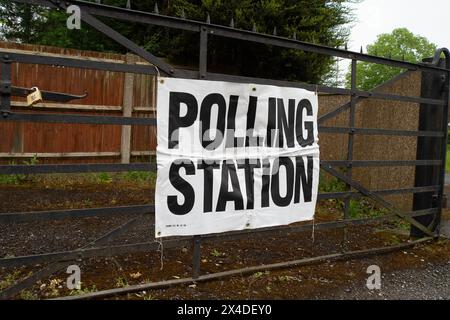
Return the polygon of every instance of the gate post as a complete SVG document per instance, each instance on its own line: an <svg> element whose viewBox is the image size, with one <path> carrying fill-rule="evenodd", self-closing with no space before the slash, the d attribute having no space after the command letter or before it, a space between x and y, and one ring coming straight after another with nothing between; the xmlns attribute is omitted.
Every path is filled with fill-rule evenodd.
<svg viewBox="0 0 450 320"><path fill-rule="evenodd" d="M413 218L418 222L432 229L430 230L439 232L440 218L443 205L443 198L445 182L445 160L447 139L448 109L448 84L449 78L448 72L444 74L436 72L423 71L421 82L421 98L442 99L444 102L444 106L440 107L422 103L419 110L419 131L439 131L445 133L442 138L419 136L417 140L417 160L442 160L442 166L416 166L415 175L415 187L432 186L440 185L437 193L433 191L413 194L413 211L434 208L438 210L435 214L431 214ZM410 236L420 238L426 236L423 232L411 225ZM440 67L444 67L444 61L440 60L438 64ZM429 63L434 59L424 59L424 61Z"/></svg>
<svg viewBox="0 0 450 320"><path fill-rule="evenodd" d="M135 75L132 73L126 73L124 79L123 94L122 115L125 117L131 117L133 110L134 81ZM121 132L121 163L127 164L130 163L131 151L131 141L132 127L128 125L122 125ZM126 64L134 64L137 60L135 56L127 53L126 58Z"/></svg>
<svg viewBox="0 0 450 320"><path fill-rule="evenodd" d="M10 111L11 103L11 66L12 62L8 55L4 55L1 59L1 68L0 91L0 116L7 117Z"/></svg>
<svg viewBox="0 0 450 320"><path fill-rule="evenodd" d="M357 95L356 97L357 83L357 60L352 58L351 65L351 91L349 117L348 125L350 129L348 134L347 159L347 178L352 181L352 165L354 149L354 142L356 107L356 103ZM349 214L351 201L351 197L349 195L344 202L344 215L343 219L346 220L350 219ZM343 232L342 252L345 252L346 250L348 240L347 227L344 227ZM347 183L346 188L348 192L352 192L352 187Z"/></svg>

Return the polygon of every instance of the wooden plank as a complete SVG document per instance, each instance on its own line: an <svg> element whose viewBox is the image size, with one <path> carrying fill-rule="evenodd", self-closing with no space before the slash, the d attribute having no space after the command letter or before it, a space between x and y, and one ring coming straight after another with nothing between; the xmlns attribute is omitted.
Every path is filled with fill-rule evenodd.
<svg viewBox="0 0 450 320"><path fill-rule="evenodd" d="M36 156L38 158L75 158L98 157L116 157L120 156L120 152L66 152L44 153L34 153L28 152L24 153L10 152L0 152L0 158L32 158Z"/></svg>
<svg viewBox="0 0 450 320"><path fill-rule="evenodd" d="M38 56L51 57L66 58L82 60L91 61L103 62L118 63L124 64L126 62L122 60L103 58L91 57L78 55L60 54L46 52L38 51L25 50L5 48L0 46L0 50L1 52L10 53L26 54Z"/></svg>
<svg viewBox="0 0 450 320"><path fill-rule="evenodd" d="M130 73L125 74L123 100L123 107L122 109L124 117L132 117L133 106L134 84L134 74ZM131 126L122 126L121 139L121 163L129 163L131 154ZM127 53L126 59L127 63L131 64L136 62L136 56Z"/></svg>
<svg viewBox="0 0 450 320"><path fill-rule="evenodd" d="M131 154L133 156L145 156L156 155L156 151L155 150L152 150L148 151L132 151Z"/></svg>
<svg viewBox="0 0 450 320"><path fill-rule="evenodd" d="M156 112L156 108L152 107L134 107L133 109L134 111L149 112Z"/></svg>

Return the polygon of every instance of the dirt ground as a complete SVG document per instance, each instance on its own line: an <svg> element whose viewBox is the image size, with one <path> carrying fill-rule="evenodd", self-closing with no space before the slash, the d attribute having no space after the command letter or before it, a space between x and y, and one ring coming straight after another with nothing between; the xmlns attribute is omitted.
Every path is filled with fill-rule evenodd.
<svg viewBox="0 0 450 320"><path fill-rule="evenodd" d="M449 299L450 241L441 240L420 245L404 251L345 261L329 261L312 265L267 272L258 272L248 276L237 276L219 280L119 296L110 299L383 299L419 298L424 299ZM79 294L149 282L190 277L192 272L192 247L168 249L162 251L133 254L109 258L90 259L68 263L80 265L81 271L82 291L69 291L65 285L67 276L65 268L51 276L36 283L32 288L23 291L15 299L42 299ZM16 185L0 185L0 212L19 212L69 208L79 208L153 203L153 188L147 183L109 180L93 183L80 182L65 179L63 183L45 182ZM344 229L315 231L313 243L311 232L270 235L250 235L240 240L228 241L211 241L202 244L201 269L204 274L269 263L273 263L340 252L344 235ZM93 241L110 230L123 224L136 215L67 219L49 222L32 222L0 225L0 257L10 257L77 249ZM409 241L404 224L395 222L347 229L346 250L354 250L399 244ZM153 215L145 215L127 232L112 240L112 245L153 241ZM44 266L36 266L16 269L0 269L0 289L8 288ZM317 222L335 220L342 215L335 200L318 203ZM366 289L367 267L374 264L380 266L383 276L382 289L373 291ZM416 274L422 280L422 287L417 287Z"/></svg>

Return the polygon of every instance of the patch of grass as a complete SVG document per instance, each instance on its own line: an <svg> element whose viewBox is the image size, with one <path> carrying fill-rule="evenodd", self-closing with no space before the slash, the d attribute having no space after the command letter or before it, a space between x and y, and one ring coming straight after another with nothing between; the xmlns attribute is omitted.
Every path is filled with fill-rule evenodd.
<svg viewBox="0 0 450 320"><path fill-rule="evenodd" d="M0 184L7 185L18 185L35 181L35 175L19 174L9 174L5 175L0 175ZM31 166L33 165L37 165L39 162L36 155L34 157L28 160L23 161L22 164ZM18 164L14 161L13 161L9 163L10 165L14 165Z"/></svg>
<svg viewBox="0 0 450 320"><path fill-rule="evenodd" d="M411 230L411 224L402 220L397 220L392 222L395 228L398 229L407 231L406 230Z"/></svg>
<svg viewBox="0 0 450 320"><path fill-rule="evenodd" d="M156 173L154 172L140 171L132 171L122 174L121 177L125 180L135 182L148 182L155 183L156 181Z"/></svg>
<svg viewBox="0 0 450 320"><path fill-rule="evenodd" d="M450 145L447 145L446 158L446 172L449 173L450 173Z"/></svg>
<svg viewBox="0 0 450 320"><path fill-rule="evenodd" d="M97 178L99 183L104 184L108 184L112 182L112 178L108 173L104 172L98 174L98 178Z"/></svg>
<svg viewBox="0 0 450 320"><path fill-rule="evenodd" d="M327 176L321 172L320 171L319 186L319 192L324 193L341 192L346 191L346 184L343 182L334 177Z"/></svg>
<svg viewBox="0 0 450 320"><path fill-rule="evenodd" d="M217 250L218 249L214 249L211 251L211 255L215 257L219 257L222 256L222 253Z"/></svg>
<svg viewBox="0 0 450 320"><path fill-rule="evenodd" d="M4 279L0 281L0 290L2 290L10 287L16 283L19 279L21 274L21 271L20 270L16 270L11 273L7 274Z"/></svg>
<svg viewBox="0 0 450 320"><path fill-rule="evenodd" d="M95 285L90 286L92 287L88 287L75 290L71 290L70 294L68 295L72 296L81 295L90 293L98 291Z"/></svg>
<svg viewBox="0 0 450 320"><path fill-rule="evenodd" d="M137 185L146 185L155 186L156 182L156 172L144 172L132 171L130 172L113 173L109 172L89 173L61 174L41 174L33 175L32 179L25 175L0 175L0 184L16 185L20 185L31 181L35 184L39 184L44 186L47 188L57 188L70 189L74 187L89 184L93 184L108 185L116 183L121 183Z"/></svg>
<svg viewBox="0 0 450 320"><path fill-rule="evenodd" d="M349 205L349 216L354 219L363 218L374 218L379 217L387 213L387 209L377 207L371 202L365 199L360 199L356 200L351 198Z"/></svg>
<svg viewBox="0 0 450 320"><path fill-rule="evenodd" d="M363 198L361 199L350 199L349 206L349 217L353 219L370 218L375 218L384 215L387 211L386 209L378 207L371 201L367 199ZM325 193L344 192L348 190L346 184L338 179L329 175L325 174L322 172L320 173L319 188L319 193ZM343 210L345 205L344 201L332 199L332 201L338 210Z"/></svg>
<svg viewBox="0 0 450 320"><path fill-rule="evenodd" d="M117 278L115 282L115 286L118 288L122 288L128 286L128 284L127 280L121 277Z"/></svg>
<svg viewBox="0 0 450 320"><path fill-rule="evenodd" d="M34 293L31 291L27 290L23 290L20 294L20 299L25 300L38 300L38 296Z"/></svg>
<svg viewBox="0 0 450 320"><path fill-rule="evenodd" d="M293 281L300 282L303 280L301 278L287 275L281 275L283 276L279 276L278 279L281 282L289 282Z"/></svg>
<svg viewBox="0 0 450 320"><path fill-rule="evenodd" d="M25 179L24 175L20 175L12 174L10 175L0 175L0 185L18 185L22 184L25 180Z"/></svg>

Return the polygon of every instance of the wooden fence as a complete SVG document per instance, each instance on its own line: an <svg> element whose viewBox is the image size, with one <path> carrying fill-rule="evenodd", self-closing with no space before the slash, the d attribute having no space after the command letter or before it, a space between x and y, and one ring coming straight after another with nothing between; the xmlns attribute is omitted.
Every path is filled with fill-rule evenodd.
<svg viewBox="0 0 450 320"><path fill-rule="evenodd" d="M0 134L2 141L0 145L0 160L5 161L36 156L43 162L128 162L134 158L153 155L156 145L155 128L105 125L30 123L17 123L11 122L0 125ZM19 112L23 110L42 113L101 114L143 117L155 116L155 79L151 75L127 74L115 72L14 63L12 69L12 85L23 87L36 87L46 90L77 94L89 93L86 98L68 103L53 103L45 101L30 108L26 106L25 99L13 98L12 108ZM61 56L80 59L126 63L144 63L136 56L93 52L5 42L0 42L0 46L3 51L24 52L40 55Z"/></svg>

